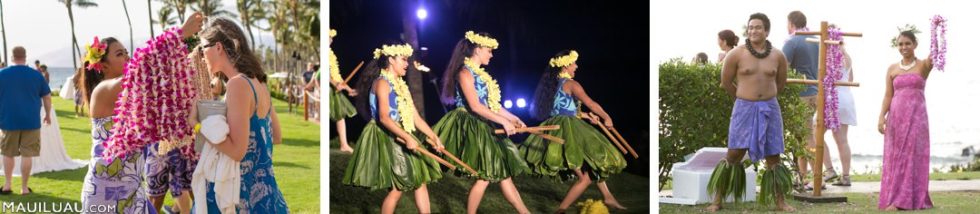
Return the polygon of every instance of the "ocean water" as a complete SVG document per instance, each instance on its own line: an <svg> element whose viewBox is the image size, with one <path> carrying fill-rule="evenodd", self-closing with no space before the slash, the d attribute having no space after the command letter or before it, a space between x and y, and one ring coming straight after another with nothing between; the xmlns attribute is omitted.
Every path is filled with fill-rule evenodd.
<svg viewBox="0 0 980 214"><path fill-rule="evenodd" d="M60 91L61 88L75 72L74 68L56 67L49 67L48 69L50 77L49 85L52 91Z"/></svg>

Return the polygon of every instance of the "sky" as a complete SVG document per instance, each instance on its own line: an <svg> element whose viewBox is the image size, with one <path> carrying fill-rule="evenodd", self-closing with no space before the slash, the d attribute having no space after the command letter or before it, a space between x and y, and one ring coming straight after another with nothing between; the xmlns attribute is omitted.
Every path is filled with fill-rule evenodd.
<svg viewBox="0 0 980 214"><path fill-rule="evenodd" d="M740 45L745 43L741 31L751 13L760 12L767 14L772 22L769 39L777 49L781 48L788 36L786 15L793 10L800 10L808 17L808 28L819 30L819 23L823 20L838 24L844 32L859 32L865 35L861 38L845 38L848 52L853 57L854 79L862 85L852 90L856 100L858 119L858 125L850 130L852 150L857 154L881 155L883 146L883 139L876 128L884 90L885 73L888 66L900 60L897 49L891 48L890 39L898 34L897 27L913 23L923 32L917 35L919 42L915 55L920 58L929 56L929 19L937 13L948 18L948 41L947 64L945 72L933 71L927 80L926 97L930 124L933 156L957 155L961 148L970 145L980 146L980 124L976 123L980 111L975 111L980 104L980 92L970 89L980 86L980 76L967 60L973 58L980 45L968 38L980 34L980 30L971 23L980 19L980 15L961 2L945 1L844 1L837 0L815 1L720 1L691 0L655 3L652 7L652 64L658 64L679 56L688 61L699 52L708 53L710 61L716 61L720 50L717 44L717 33L724 29L730 29L740 35ZM834 144L828 132L827 143Z"/></svg>
<svg viewBox="0 0 980 214"><path fill-rule="evenodd" d="M13 1L4 1L4 18L6 30L7 49L8 53L15 46L22 46L26 48L29 62L39 59L50 67L72 67L71 32L66 6L55 0L15 0ZM79 8L73 8L73 13L75 17L75 28L80 47L92 42L94 36L105 37L111 36L120 40L132 54L134 48L130 47L130 35L126 16L121 1L95 0L100 6L83 9ZM147 9L147 1L131 1L126 1L133 24L133 33L134 43L138 48L150 38L150 19ZM271 32L256 34L258 42L271 45L273 42ZM223 8L238 15L234 0L222 0ZM163 6L163 2L152 0L151 2L154 19L158 10ZM161 32L159 24L153 24L154 31L158 36ZM253 29L253 35L259 30ZM183 24L179 22L176 26Z"/></svg>

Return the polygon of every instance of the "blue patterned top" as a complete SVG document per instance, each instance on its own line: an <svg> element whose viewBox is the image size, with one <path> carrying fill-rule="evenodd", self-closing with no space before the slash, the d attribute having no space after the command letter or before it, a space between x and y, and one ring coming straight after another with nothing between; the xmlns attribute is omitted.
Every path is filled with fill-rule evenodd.
<svg viewBox="0 0 980 214"><path fill-rule="evenodd" d="M569 79L561 78L559 83L555 95L552 112L549 114L552 116L560 115L571 116L575 116L577 113L576 99L573 96L563 91L563 86L567 81Z"/></svg>
<svg viewBox="0 0 980 214"><path fill-rule="evenodd" d="M473 69L468 66L464 66L470 73L474 79L474 86L479 100L482 105L487 105L488 95L487 84L481 79L479 77L473 70ZM465 100L462 95L462 91L458 85L456 87L456 95L455 99L457 107L467 107L467 104Z"/></svg>
<svg viewBox="0 0 980 214"><path fill-rule="evenodd" d="M378 79L382 79L387 82L391 89L388 94L389 102L389 108L388 115L395 121L401 121L400 115L398 111L397 100L396 102L397 95L394 91L394 88L392 82L380 75ZM372 89L369 95L369 100L372 117L375 121L379 119L377 103L377 96Z"/></svg>
<svg viewBox="0 0 980 214"><path fill-rule="evenodd" d="M241 177L240 202L235 209L240 213L288 213L289 210L274 176L272 156L273 150L272 139L271 116L272 106L264 118L259 118L256 110L249 119L249 141L247 150L240 163ZM207 203L209 213L219 213L214 196L213 182L208 182ZM252 89L254 99L258 102L254 87L250 80L246 78Z"/></svg>

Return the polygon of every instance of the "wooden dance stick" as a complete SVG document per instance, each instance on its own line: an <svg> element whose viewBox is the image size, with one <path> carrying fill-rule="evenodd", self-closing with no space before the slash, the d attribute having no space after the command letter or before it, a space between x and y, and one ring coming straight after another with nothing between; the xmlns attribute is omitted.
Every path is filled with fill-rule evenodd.
<svg viewBox="0 0 980 214"><path fill-rule="evenodd" d="M552 135L546 134L540 131L536 131L530 130L532 131L528 131L528 133L536 135L542 138L550 141L556 143L560 144L564 144L564 140L558 137Z"/></svg>
<svg viewBox="0 0 980 214"><path fill-rule="evenodd" d="M597 125L597 126L601 128L601 129L606 135L613 143L623 154L627 154L628 153L625 148L621 145L617 138L615 138L605 126L601 124ZM598 119L591 116L595 114L590 114L582 113L578 116L581 118L590 118L598 120Z"/></svg>
<svg viewBox="0 0 980 214"><path fill-rule="evenodd" d="M623 138L615 128L616 127L612 127L608 128L619 140L634 158L638 158L639 156L626 140ZM599 120L599 116L593 113L594 112L589 112L590 115L598 120Z"/></svg>
<svg viewBox="0 0 980 214"><path fill-rule="evenodd" d="M561 128L557 125L549 125L547 126L530 127L520 128L516 128L514 132L521 133L535 131L542 131L557 130ZM495 129L494 133L497 134L504 134L506 133L505 129Z"/></svg>
<svg viewBox="0 0 980 214"><path fill-rule="evenodd" d="M418 147L412 151L418 152L433 159L447 167L453 170L457 169L456 168L456 167L445 160L429 152L425 149L422 147ZM397 139L400 143L407 144L405 140L401 138L397 138Z"/></svg>
<svg viewBox="0 0 980 214"><path fill-rule="evenodd" d="M363 65L363 61L361 61L355 68L345 79L343 83L346 84L348 83L359 70L362 66Z"/></svg>
<svg viewBox="0 0 980 214"><path fill-rule="evenodd" d="M458 164L462 166L468 171L475 176L479 175L478 174L477 171L452 154L447 151L446 152L444 149L440 152L444 155L448 157L452 160ZM428 138L427 137L426 141L431 144L435 145L435 142Z"/></svg>
<svg viewBox="0 0 980 214"><path fill-rule="evenodd" d="M615 128L610 128L611 132L620 140L629 152L634 158L639 158L638 154L635 151L630 145L619 133Z"/></svg>
<svg viewBox="0 0 980 214"><path fill-rule="evenodd" d="M805 84L810 85L817 85L819 82L816 80L793 79L787 79L787 83ZM861 83L855 82L851 82L839 81L835 83L835 86L846 86L859 87Z"/></svg>

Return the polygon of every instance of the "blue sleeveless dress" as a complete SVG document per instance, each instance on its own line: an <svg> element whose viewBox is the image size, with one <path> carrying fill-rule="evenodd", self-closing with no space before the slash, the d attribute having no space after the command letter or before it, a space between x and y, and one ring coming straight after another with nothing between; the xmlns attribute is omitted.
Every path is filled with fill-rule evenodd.
<svg viewBox="0 0 980 214"><path fill-rule="evenodd" d="M576 117L578 110L575 98L562 90L563 86L569 80L564 78L559 81L550 118L542 122L540 126L557 125L562 127L558 130L543 132L566 140L564 144L553 143L535 135L529 136L520 149L521 156L526 160L534 174L563 180L572 179L575 175L573 169L581 169L594 180L602 181L611 175L621 172L626 166L626 162L623 156L606 137L590 124L583 120Z"/></svg>
<svg viewBox="0 0 980 214"><path fill-rule="evenodd" d="M272 105L264 118L258 118L258 106L249 120L249 142L247 151L240 163L241 179L240 201L236 208L239 213L289 213L289 209L274 176L272 156L273 150L272 139L271 118ZM207 182L207 204L209 213L220 213L215 200L214 182ZM251 87L257 107L258 101L254 86L249 79L245 78Z"/></svg>
<svg viewBox="0 0 980 214"><path fill-rule="evenodd" d="M409 150L403 144L396 141L396 136L377 122L380 113L378 108L377 96L372 89L369 95L372 119L362 131L360 136L356 143L353 155L345 170L342 184L368 188L373 190L394 188L401 191L413 190L424 184L434 182L442 177L439 164L435 160ZM409 117L413 115L400 115L398 111L398 105L396 101L397 95L393 89L386 95L381 95L388 97L389 110L385 113L400 125L401 117ZM420 139L425 139L421 132L411 133L417 142L420 148L428 148L428 144ZM392 81L379 76L379 80L384 80L392 87Z"/></svg>
<svg viewBox="0 0 980 214"><path fill-rule="evenodd" d="M456 109L443 116L433 129L439 136L447 151L453 154L478 172L477 179L495 182L519 175L529 171L528 165L519 156L517 146L505 135L494 134L495 124L469 111L470 107L463 97L461 89L456 85ZM486 105L488 98L487 84L479 78L472 68L465 67L474 78L474 85L466 87L474 87L481 104ZM471 176L461 166L457 166L456 174Z"/></svg>

